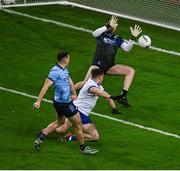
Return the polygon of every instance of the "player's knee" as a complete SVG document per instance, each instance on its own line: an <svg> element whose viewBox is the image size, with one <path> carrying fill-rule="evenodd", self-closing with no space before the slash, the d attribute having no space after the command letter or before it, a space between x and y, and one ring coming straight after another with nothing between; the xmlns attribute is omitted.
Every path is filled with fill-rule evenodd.
<svg viewBox="0 0 180 171"><path fill-rule="evenodd" d="M57 128L56 127L56 132L59 133L65 133L67 129L65 128L67 127L62 126Z"/></svg>
<svg viewBox="0 0 180 171"><path fill-rule="evenodd" d="M134 69L131 67L130 66L128 73L130 75L134 76L135 74L135 69Z"/></svg>
<svg viewBox="0 0 180 171"><path fill-rule="evenodd" d="M64 124L64 121L57 120L56 123L57 128L58 127Z"/></svg>
<svg viewBox="0 0 180 171"><path fill-rule="evenodd" d="M97 132L93 134L93 139L94 141L98 141L99 139L99 133Z"/></svg>
<svg viewBox="0 0 180 171"><path fill-rule="evenodd" d="M49 125L51 128L56 129L58 127L59 127L58 121L56 121L54 122Z"/></svg>
<svg viewBox="0 0 180 171"><path fill-rule="evenodd" d="M82 122L81 121L77 121L75 125L76 128L78 129L82 129Z"/></svg>

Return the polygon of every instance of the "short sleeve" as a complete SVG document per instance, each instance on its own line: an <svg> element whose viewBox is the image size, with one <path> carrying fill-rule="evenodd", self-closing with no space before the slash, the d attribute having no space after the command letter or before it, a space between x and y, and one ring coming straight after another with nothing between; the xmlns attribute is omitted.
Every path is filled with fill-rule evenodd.
<svg viewBox="0 0 180 171"><path fill-rule="evenodd" d="M94 87L97 88L99 88L95 85L90 85L92 86L89 86L87 90L88 90L89 93L90 91L90 89Z"/></svg>
<svg viewBox="0 0 180 171"><path fill-rule="evenodd" d="M125 42L124 39L120 38L122 37L117 37L116 41L116 45L119 47L121 47L121 45Z"/></svg>
<svg viewBox="0 0 180 171"><path fill-rule="evenodd" d="M49 79L54 82L55 82L58 77L58 73L57 70L52 69L49 73L48 78Z"/></svg>
<svg viewBox="0 0 180 171"><path fill-rule="evenodd" d="M98 83L92 82L87 86L88 93L89 91L90 93L90 89L94 87L97 88L99 88L97 84Z"/></svg>

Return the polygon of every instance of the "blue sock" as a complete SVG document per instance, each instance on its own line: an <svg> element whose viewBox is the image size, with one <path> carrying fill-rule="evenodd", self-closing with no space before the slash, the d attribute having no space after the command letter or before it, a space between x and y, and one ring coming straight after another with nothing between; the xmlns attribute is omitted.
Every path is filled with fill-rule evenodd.
<svg viewBox="0 0 180 171"><path fill-rule="evenodd" d="M76 141L77 139L76 135L73 135L69 137L69 141Z"/></svg>

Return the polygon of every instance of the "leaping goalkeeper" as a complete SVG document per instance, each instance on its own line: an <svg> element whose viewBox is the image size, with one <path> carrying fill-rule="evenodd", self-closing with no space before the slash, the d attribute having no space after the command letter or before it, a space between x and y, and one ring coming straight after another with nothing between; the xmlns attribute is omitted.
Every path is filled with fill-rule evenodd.
<svg viewBox="0 0 180 171"><path fill-rule="evenodd" d="M90 68L89 69L85 78L83 81L79 82L75 85L76 90L78 90L82 88L82 87L91 76L91 70L95 68L99 68L103 70L104 74L111 75L123 75L125 76L124 83L123 87L120 93L120 97L119 102L120 103L125 107L131 107L131 106L128 102L127 97L127 93L132 82L134 77L135 71L133 68L125 65L119 64L115 64L115 58L118 48L120 48L127 52L129 52L132 48L134 44L134 41L142 31L140 26L136 25L135 24L134 28L130 27L130 30L132 35L129 41L126 42L124 39L114 34L116 30L118 25L117 20L118 22L118 18L116 16L112 16L111 18L106 25L97 29L93 32L93 36L95 37L97 42L95 54Z"/></svg>

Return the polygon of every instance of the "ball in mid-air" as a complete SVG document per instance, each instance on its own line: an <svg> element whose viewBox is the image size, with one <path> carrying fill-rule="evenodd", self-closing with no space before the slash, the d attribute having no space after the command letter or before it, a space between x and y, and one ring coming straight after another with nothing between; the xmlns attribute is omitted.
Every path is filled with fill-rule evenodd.
<svg viewBox="0 0 180 171"><path fill-rule="evenodd" d="M138 42L139 46L143 48L148 48L151 44L151 38L150 37L146 35L141 35L143 36L139 37Z"/></svg>

